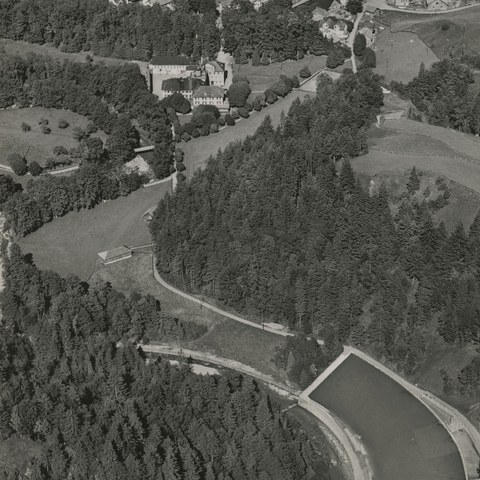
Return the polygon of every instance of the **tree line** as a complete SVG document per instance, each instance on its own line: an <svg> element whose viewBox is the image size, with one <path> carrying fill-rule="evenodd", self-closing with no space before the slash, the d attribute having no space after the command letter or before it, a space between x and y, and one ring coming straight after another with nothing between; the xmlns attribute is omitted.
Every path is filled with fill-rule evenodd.
<svg viewBox="0 0 480 480"><path fill-rule="evenodd" d="M160 178L170 175L173 161L173 142L171 130L171 124L165 109L147 87L146 80L136 64L126 64L119 66L108 66L101 64L77 63L66 60L61 62L48 56L30 54L25 58L0 52L0 108L6 108L14 105L21 108L36 106L50 108L63 108L88 117L95 126L109 135L106 146L111 161L120 164L132 159L141 135L148 142L158 145L157 154L151 165L155 174Z"/></svg>
<svg viewBox="0 0 480 480"><path fill-rule="evenodd" d="M280 127L274 130L267 120L252 137L231 146L210 160L206 168L180 187L174 195L161 201L150 224L160 272L180 287L213 297L240 312L255 312L258 318L279 321L290 327L326 339L326 356L334 356L346 342L365 348L378 357L387 358L400 369L411 375L424 359L427 339L432 327L448 342L454 344L476 341L480 334L480 215L476 218L467 235L461 224L449 234L443 224L433 223L432 213L438 209L437 202L418 201L415 195L420 185L414 171L403 195L393 210L385 187L370 195L355 178L349 161L367 149L365 132L373 121L382 102L381 88L377 78L366 69L355 75L347 70L336 84L322 77L316 98L294 103ZM341 159L343 165L338 173L333 162ZM280 362L288 361L288 352ZM300 378L302 367L295 375Z"/></svg>
<svg viewBox="0 0 480 480"><path fill-rule="evenodd" d="M60 3L55 0L5 0L0 5L0 37L40 44L52 44L64 52L71 53L90 51L99 56L149 61L153 55L188 55L197 60L201 57L215 58L220 48L220 34L216 25L217 12L215 0L174 0L174 11L156 5L147 8L139 3L117 6L112 5L106 0L65 0Z"/></svg>
<svg viewBox="0 0 480 480"><path fill-rule="evenodd" d="M337 65L343 63L344 57L342 48L333 45L333 41L326 39L319 31L319 23L313 21L310 12L299 9L294 10L290 0L271 0L265 3L257 10L249 0L233 0L222 12L222 29L223 49L233 55L237 64L247 63L251 59L253 65L267 65L271 62L278 62L290 59L302 59L306 53L317 55L327 55L332 52L337 59ZM332 56L331 63L335 63Z"/></svg>
<svg viewBox="0 0 480 480"><path fill-rule="evenodd" d="M168 338L157 326L178 321L163 313L159 303L154 297L131 293L128 297L114 290L110 284L101 282L89 285L74 277L62 278L53 272L38 270L28 257L22 255L18 246L12 244L7 255L3 245L5 289L0 293L2 310L0 357L0 439L31 439L39 452L26 460L30 480L96 479L105 480L157 478L164 480L254 480L326 478L328 467L297 424L287 419L276 402L271 398L250 378L227 372L221 376L205 377L193 374L188 366L172 366L163 358L147 363L144 355L132 342L142 339L149 329L155 329L164 340ZM25 473L13 469L0 473L0 478L7 480L22 478ZM182 327L188 332L190 327L184 322Z"/></svg>
<svg viewBox="0 0 480 480"><path fill-rule="evenodd" d="M413 113L413 117L421 119L423 115L430 124L457 129L465 133L480 134L480 94L474 94L471 87L474 81L471 69L465 64L453 59L446 59L432 65L430 69L426 69L422 63L418 75L406 85L396 82L392 82L392 86L401 96L410 100L416 108L420 114Z"/></svg>

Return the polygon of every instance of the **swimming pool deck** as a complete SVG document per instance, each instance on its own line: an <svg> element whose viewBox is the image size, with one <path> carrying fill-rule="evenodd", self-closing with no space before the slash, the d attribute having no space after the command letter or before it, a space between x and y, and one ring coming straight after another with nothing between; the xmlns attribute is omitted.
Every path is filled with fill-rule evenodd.
<svg viewBox="0 0 480 480"><path fill-rule="evenodd" d="M367 408L362 414L372 413L369 406L359 405L350 398L349 384L342 386L340 393L338 385L332 390L335 401L327 402L329 395L318 403L311 395L328 379L330 385L336 376L330 377L343 363L353 355L383 373L397 384L397 395L404 391L398 389L398 385L411 394L423 406L415 405L410 398L408 402L410 410L404 413L406 419L410 413L413 424L404 428L403 434L412 433L412 446L407 444L404 452L401 448L395 451L396 469L400 464L397 455L406 454L401 460L407 463L405 470L414 470L413 463L409 464L408 452L417 459L423 457L419 453L420 449L425 455L424 465L418 465L420 474L411 480L423 480L425 465L444 462L443 467L449 469L454 478L467 479L478 478L476 471L480 454L480 434L466 418L452 407L433 395L411 384L400 376L359 350L346 346L343 353L300 395L299 404L312 413L325 423L325 418L332 418L332 425L327 425L342 444L352 466L354 480L362 480L373 477L383 479L382 475L391 465L387 465L382 472L382 462L389 462L372 447L380 439L370 439L364 430L362 438L351 424L347 426L347 416L341 404L347 397L355 410L360 409L355 413L350 412L350 420L357 419L355 415L362 415L361 408ZM388 409L398 409L401 405L384 405L385 410L379 414L378 418L374 415L371 420L380 423L381 430L382 414L388 416ZM395 432L390 432L390 442L401 442L395 437ZM444 472L440 469L435 477L441 479ZM423 408L427 409L434 417L429 419ZM362 428L361 423L354 426L359 432ZM380 473L380 478L375 470L375 464ZM403 478L401 472L397 478ZM373 370L369 372L378 376Z"/></svg>

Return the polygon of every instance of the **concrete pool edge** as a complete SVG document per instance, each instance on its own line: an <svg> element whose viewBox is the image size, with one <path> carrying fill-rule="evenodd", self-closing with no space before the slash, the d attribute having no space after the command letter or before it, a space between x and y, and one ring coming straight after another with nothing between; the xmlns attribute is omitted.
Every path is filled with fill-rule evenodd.
<svg viewBox="0 0 480 480"><path fill-rule="evenodd" d="M320 415L327 415L332 418L337 427L341 429L341 422L334 420L334 414L314 400L309 397L324 380L328 377L352 354L369 364L389 377L401 386L423 405L424 405L446 431L457 448L462 463L464 479L477 478L476 472L480 451L480 432L470 423L468 419L455 409L429 392L425 391L418 387L413 385L399 375L361 351L353 347L345 346L341 355L306 389L302 393L299 398L299 403L323 421ZM354 479L366 479L365 472L355 474L355 461L359 465L359 461L362 457L361 451L356 451L355 442L351 451L347 451L354 473ZM464 443L463 438L457 439L460 434L466 434L471 445L461 445L459 441ZM334 428L333 432L341 442L337 432ZM369 466L368 455L363 456ZM355 433L347 431L356 440ZM471 457L472 449L475 457L474 462ZM374 475L370 468L369 474ZM447 416L447 422L442 416ZM347 442L351 445L352 441Z"/></svg>

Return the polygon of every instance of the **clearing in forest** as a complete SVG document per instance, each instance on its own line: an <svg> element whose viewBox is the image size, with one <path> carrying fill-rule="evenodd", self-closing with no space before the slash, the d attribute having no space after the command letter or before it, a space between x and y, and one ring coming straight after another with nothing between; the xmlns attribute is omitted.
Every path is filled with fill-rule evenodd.
<svg viewBox="0 0 480 480"><path fill-rule="evenodd" d="M86 117L67 110L38 107L30 108L10 108L0 110L0 163L7 164L7 159L10 154L17 153L26 157L28 163L35 160L43 167L49 157L55 157L54 150L55 146L63 146L68 150L79 145L72 135L75 127L85 128L89 122ZM43 119L49 120L48 126L52 131L48 134L43 134L39 122ZM102 132L95 132L91 137L98 137L105 141L107 136ZM58 123L62 119L68 122L69 126L63 129L59 128ZM28 124L31 128L29 132L22 131L22 123Z"/></svg>

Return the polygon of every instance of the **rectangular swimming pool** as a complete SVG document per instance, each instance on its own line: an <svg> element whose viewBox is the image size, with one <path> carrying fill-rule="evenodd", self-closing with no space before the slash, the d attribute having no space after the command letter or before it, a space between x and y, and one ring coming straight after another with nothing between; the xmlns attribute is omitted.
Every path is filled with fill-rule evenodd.
<svg viewBox="0 0 480 480"><path fill-rule="evenodd" d="M449 434L432 413L416 398L390 377L352 353L310 394L310 398L328 409L345 423L354 433L359 435L368 452L374 471L376 480L464 480L465 476L462 461L457 448Z"/></svg>

